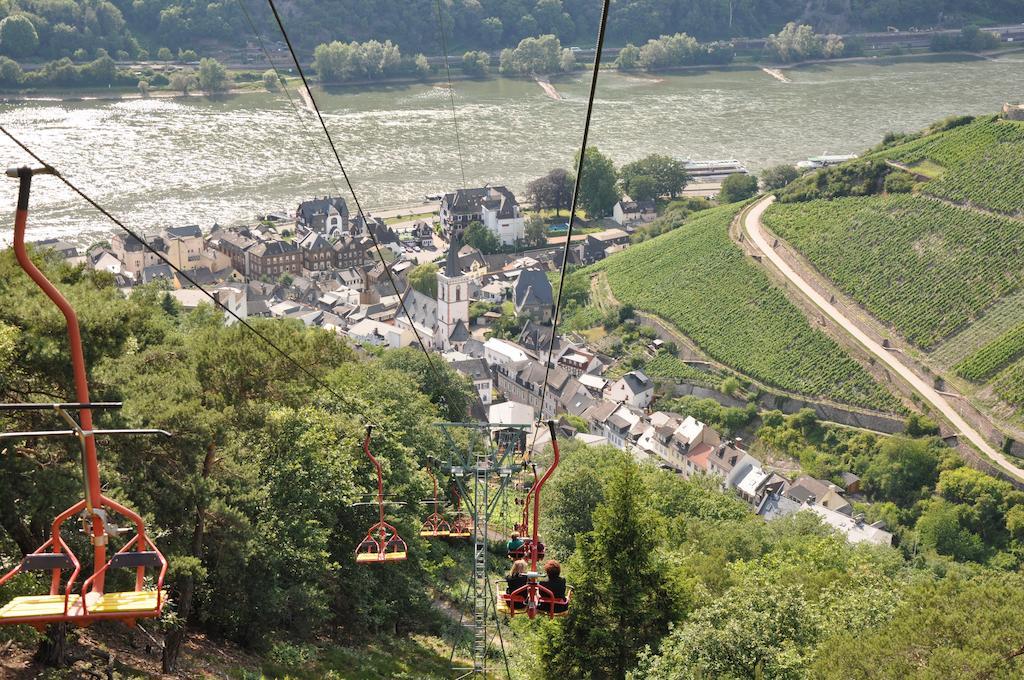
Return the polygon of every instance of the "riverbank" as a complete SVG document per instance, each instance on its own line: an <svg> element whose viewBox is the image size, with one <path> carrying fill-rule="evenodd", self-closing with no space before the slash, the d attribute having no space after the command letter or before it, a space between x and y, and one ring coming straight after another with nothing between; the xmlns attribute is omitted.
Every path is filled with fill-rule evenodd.
<svg viewBox="0 0 1024 680"><path fill-rule="evenodd" d="M620 166L653 153L696 159L736 158L753 171L826 153L853 153L875 145L888 131L914 131L950 115L993 113L1024 91L1024 72L1016 55L995 60L960 59L929 63L925 60L847 63L787 71L795 83L786 86L751 66L687 74L602 73L599 110L595 114L592 142ZM250 223L257 212L293 210L298 201L332 192L336 166L325 161L322 131L308 115L299 116L282 93L267 93L260 85L247 94L140 102L82 101L64 104L40 100L0 106L0 122L79 184L112 212L148 229L192 223L202 225ZM585 101L587 81L578 74L550 79L564 100L550 100L532 78L498 78L454 83L461 148L456 148L447 82L349 88L312 89L364 206L411 206L431 195L463 185L504 185L521 197L529 182L556 167L571 167L580 121L569 115ZM60 238L86 244L106 238L108 228L91 209L55 185L33 197L33 239ZM0 146L12 164L27 160L17 148L0 140ZM6 193L0 202L13 212L17 193ZM289 92L296 108L301 106L291 78ZM65 93L79 99L86 95L84 89ZM11 233L0 224L0 242ZM138 93L100 92L104 97Z"/></svg>
<svg viewBox="0 0 1024 680"><path fill-rule="evenodd" d="M608 63L602 63L602 70L645 79L655 83L663 81L657 76L676 74L682 75L759 70L782 82L791 80L785 72L813 66L866 63L889 66L912 61L936 61L993 60L1010 55L1024 53L1024 47L1012 47L981 53L961 52L920 52L895 55L879 54L831 59L818 59L782 64L743 60L721 65L683 65L650 70L621 70ZM29 91L12 90L7 92L0 91L0 103L31 102L77 102L231 96L266 92L261 85L249 84L213 94L198 91L186 93L162 89L154 89L143 95L134 88L85 89L78 91L37 89ZM408 87L427 84L437 87L447 87L448 76L439 72L425 77L400 77L330 83L311 82L331 93L355 93L380 89ZM573 78L589 70L588 64L573 71L545 76L520 76L501 74L496 70L486 76L470 76L456 73L451 76L452 82L485 82L507 79L536 82L550 99L559 100L564 99L555 87L560 79ZM300 95L307 108L312 107L297 78L290 78L287 85Z"/></svg>

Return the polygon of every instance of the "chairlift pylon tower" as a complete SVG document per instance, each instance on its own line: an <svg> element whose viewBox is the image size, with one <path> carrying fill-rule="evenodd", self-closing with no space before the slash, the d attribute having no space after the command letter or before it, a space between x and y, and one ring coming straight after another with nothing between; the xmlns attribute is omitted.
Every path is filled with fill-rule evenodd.
<svg viewBox="0 0 1024 680"><path fill-rule="evenodd" d="M449 446L449 457L439 466L442 472L450 474L472 523L473 554L473 569L464 602L472 601L472 619L466 626L472 630L471 666L452 666L457 678L489 677L488 654L496 637L507 677L511 677L495 603L496 599L488 577L489 547L488 542L490 521L508 491L515 474L524 468L523 454L531 424L441 423L437 426L442 430ZM453 641L450 658L452 662L461 639L457 636Z"/></svg>

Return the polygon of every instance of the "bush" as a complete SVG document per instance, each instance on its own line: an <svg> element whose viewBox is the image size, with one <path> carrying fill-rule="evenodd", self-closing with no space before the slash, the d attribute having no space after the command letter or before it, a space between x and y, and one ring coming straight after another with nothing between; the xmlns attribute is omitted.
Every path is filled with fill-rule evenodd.
<svg viewBox="0 0 1024 680"><path fill-rule="evenodd" d="M272 69L268 69L263 73L262 78L263 84L266 89L271 92L278 91L280 84L276 72Z"/></svg>
<svg viewBox="0 0 1024 680"><path fill-rule="evenodd" d="M157 60L167 62L173 60L173 54L168 47L160 47L157 53Z"/></svg>
<svg viewBox="0 0 1024 680"><path fill-rule="evenodd" d="M7 57L0 57L0 86L18 86L23 80L23 72L19 64L15 61Z"/></svg>
<svg viewBox="0 0 1024 680"><path fill-rule="evenodd" d="M915 183L914 177L907 173L901 172L893 172L886 176L884 183L884 188L886 193L912 193Z"/></svg>
<svg viewBox="0 0 1024 680"><path fill-rule="evenodd" d="M734 203L746 200L756 195L758 191L758 181L755 176L741 173L735 173L727 177L723 183L719 195L719 203L726 204Z"/></svg>

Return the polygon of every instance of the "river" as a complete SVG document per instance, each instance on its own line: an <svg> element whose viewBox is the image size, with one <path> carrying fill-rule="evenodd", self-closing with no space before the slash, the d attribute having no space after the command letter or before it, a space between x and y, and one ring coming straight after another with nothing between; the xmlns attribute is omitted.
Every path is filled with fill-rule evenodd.
<svg viewBox="0 0 1024 680"><path fill-rule="evenodd" d="M824 153L856 153L876 143L885 132L915 130L950 114L995 112L1005 102L1024 98L1024 54L990 60L904 60L819 65L787 71L792 82L786 84L756 69L705 71L653 76L601 73L591 141L621 164L654 152L695 159L736 158L755 170ZM131 227L150 233L164 226L244 223L258 212L293 209L302 198L333 193L340 178L314 117L294 110L282 94L255 93L219 98L79 102L37 101L0 104L0 122ZM316 93L362 204L370 209L417 201L426 193L452 189L463 183L447 90L440 85L420 84ZM455 82L455 98L467 184L504 183L516 190L554 166L570 166L580 140L588 78L582 75L552 80L562 99L552 99L536 82L507 79ZM108 237L113 226L50 177L35 182L29 238L61 237L83 245ZM10 141L0 138L0 157L7 166L28 160ZM13 179L0 194L0 212L13 220L16 191ZM9 243L11 230L0 226L0 243Z"/></svg>

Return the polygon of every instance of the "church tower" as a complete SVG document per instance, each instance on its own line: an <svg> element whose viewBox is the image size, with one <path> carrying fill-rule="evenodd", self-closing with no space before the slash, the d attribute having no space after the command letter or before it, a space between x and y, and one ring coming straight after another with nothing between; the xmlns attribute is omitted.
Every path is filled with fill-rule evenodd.
<svg viewBox="0 0 1024 680"><path fill-rule="evenodd" d="M437 332L435 338L435 347L445 350L462 347L463 343L469 338L469 277L463 274L459 265L458 252L461 246L458 237L452 237L444 266L438 272Z"/></svg>

